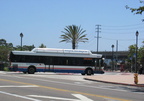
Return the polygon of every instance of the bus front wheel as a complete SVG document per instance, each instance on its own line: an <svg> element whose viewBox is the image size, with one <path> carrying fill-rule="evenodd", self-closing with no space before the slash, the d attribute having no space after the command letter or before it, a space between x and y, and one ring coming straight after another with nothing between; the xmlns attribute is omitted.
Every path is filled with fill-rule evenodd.
<svg viewBox="0 0 144 101"><path fill-rule="evenodd" d="M86 72L87 75L92 75L93 74L93 70L91 69L87 69Z"/></svg>
<svg viewBox="0 0 144 101"><path fill-rule="evenodd" d="M85 75L85 73L81 73L81 75Z"/></svg>
<svg viewBox="0 0 144 101"><path fill-rule="evenodd" d="M35 67L29 67L28 70L28 74L34 74L36 70L35 71Z"/></svg>

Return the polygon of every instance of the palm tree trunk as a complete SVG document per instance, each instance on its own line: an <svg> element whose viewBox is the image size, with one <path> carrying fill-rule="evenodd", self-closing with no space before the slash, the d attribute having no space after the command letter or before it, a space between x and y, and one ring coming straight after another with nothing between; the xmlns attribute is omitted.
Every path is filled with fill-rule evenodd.
<svg viewBox="0 0 144 101"><path fill-rule="evenodd" d="M72 49L75 49L75 43L72 43Z"/></svg>

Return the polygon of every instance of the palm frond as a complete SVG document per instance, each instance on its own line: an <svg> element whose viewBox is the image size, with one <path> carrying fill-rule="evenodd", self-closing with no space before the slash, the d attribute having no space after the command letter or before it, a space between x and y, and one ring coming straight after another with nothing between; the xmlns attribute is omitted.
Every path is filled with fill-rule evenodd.
<svg viewBox="0 0 144 101"><path fill-rule="evenodd" d="M88 40L88 38L86 38L86 34L83 34L87 31L85 30L84 30L80 27L82 26L71 25L70 26L66 26L66 29L65 27L63 32L62 30L63 36L62 34L60 38L63 39L59 42L67 42L65 43L71 42L72 44L72 46L74 46L80 42L87 42Z"/></svg>

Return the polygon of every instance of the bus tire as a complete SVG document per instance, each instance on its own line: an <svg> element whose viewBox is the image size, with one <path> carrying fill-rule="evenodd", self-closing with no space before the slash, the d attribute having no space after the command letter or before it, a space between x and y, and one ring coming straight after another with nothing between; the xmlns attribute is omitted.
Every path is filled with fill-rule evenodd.
<svg viewBox="0 0 144 101"><path fill-rule="evenodd" d="M22 73L26 74L28 72L25 71Z"/></svg>
<svg viewBox="0 0 144 101"><path fill-rule="evenodd" d="M86 74L88 75L92 75L93 74L93 70L89 68L86 70Z"/></svg>
<svg viewBox="0 0 144 101"><path fill-rule="evenodd" d="M81 73L81 75L85 75L85 73Z"/></svg>
<svg viewBox="0 0 144 101"><path fill-rule="evenodd" d="M34 74L36 70L35 67L29 67L28 70L28 74Z"/></svg>

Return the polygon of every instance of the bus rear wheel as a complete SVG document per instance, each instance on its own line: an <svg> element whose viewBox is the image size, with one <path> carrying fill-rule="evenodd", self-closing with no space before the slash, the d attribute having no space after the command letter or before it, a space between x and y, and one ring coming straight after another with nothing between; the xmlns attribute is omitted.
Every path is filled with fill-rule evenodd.
<svg viewBox="0 0 144 101"><path fill-rule="evenodd" d="M28 72L24 71L22 72L25 74Z"/></svg>
<svg viewBox="0 0 144 101"><path fill-rule="evenodd" d="M87 75L92 75L93 74L93 70L91 69L87 69L86 72Z"/></svg>
<svg viewBox="0 0 144 101"><path fill-rule="evenodd" d="M35 71L35 67L29 67L28 70L28 74L34 74L36 70Z"/></svg>

